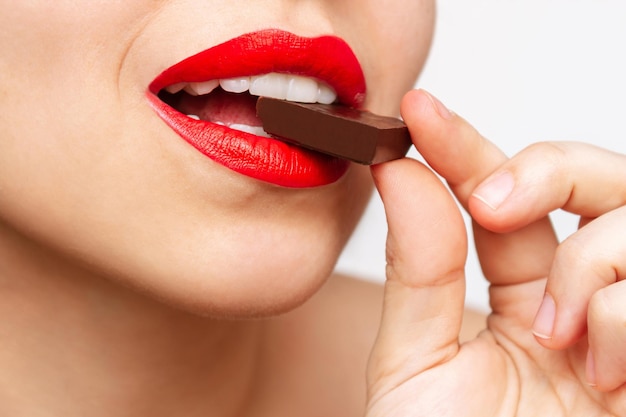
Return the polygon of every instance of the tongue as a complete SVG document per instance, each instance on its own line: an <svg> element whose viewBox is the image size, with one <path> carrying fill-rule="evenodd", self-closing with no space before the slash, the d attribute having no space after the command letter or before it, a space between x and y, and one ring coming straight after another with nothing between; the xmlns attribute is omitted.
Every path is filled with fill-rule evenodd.
<svg viewBox="0 0 626 417"><path fill-rule="evenodd" d="M258 97L245 93L238 94L226 92L218 88L208 95L198 96L193 96L185 94L181 98L176 107L181 112L185 114L193 114L198 116L203 120L223 123L227 125L236 124L242 124L252 126L262 126L261 122L256 116L256 101Z"/></svg>

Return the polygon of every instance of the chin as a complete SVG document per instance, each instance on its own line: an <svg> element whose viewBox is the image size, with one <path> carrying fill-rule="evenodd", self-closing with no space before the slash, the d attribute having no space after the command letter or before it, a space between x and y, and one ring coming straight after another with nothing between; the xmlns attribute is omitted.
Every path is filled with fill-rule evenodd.
<svg viewBox="0 0 626 417"><path fill-rule="evenodd" d="M141 296L191 314L212 319L225 319L234 320L267 318L283 314L297 308L313 296L326 282L333 270L334 262L328 262L327 265L301 268L295 267L291 269L260 265L257 271L237 271L233 273L223 273L216 276L214 271L182 273L177 276L150 276L149 280L138 277L125 280L122 284Z"/></svg>
<svg viewBox="0 0 626 417"><path fill-rule="evenodd" d="M206 317L236 319L270 317L290 311L304 303L322 287L332 273L338 258L355 226L370 195L371 183L363 180L364 169L347 187L340 187L331 193L333 197L313 191L303 192L297 205L291 199L298 199L289 191L283 190L280 197L271 198L267 204L259 204L260 196L247 204L245 214L235 218L228 214L230 220L219 226L206 222L205 227L188 228L182 234L180 224L168 233L165 228L161 228L159 245L134 245L134 253L126 260L130 266L124 270L138 272L127 282L134 287L146 291L152 297L189 312ZM185 236L184 243L179 236Z"/></svg>
<svg viewBox="0 0 626 417"><path fill-rule="evenodd" d="M101 251L97 259L91 258L92 274L99 275L117 287L130 288L131 292L146 300L156 300L160 303L195 315L216 319L251 319L275 316L293 310L311 298L324 284L331 274L349 234L348 230L340 232L334 227L324 231L312 227L300 228L264 224L270 231L262 234L246 228L238 233L227 233L223 235L210 235L202 239L197 235L188 235L185 244L179 239L164 238L158 246L136 244L134 252L120 251L116 253Z"/></svg>

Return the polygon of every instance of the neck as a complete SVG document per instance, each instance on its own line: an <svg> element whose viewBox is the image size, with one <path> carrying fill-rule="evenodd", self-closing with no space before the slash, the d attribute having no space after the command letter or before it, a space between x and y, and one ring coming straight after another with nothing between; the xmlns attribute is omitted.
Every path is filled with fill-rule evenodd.
<svg viewBox="0 0 626 417"><path fill-rule="evenodd" d="M70 265L60 257L46 252L17 235L3 230L0 234L0 368L0 415L127 416L161 416L180 415L182 407L186 416L205 415L237 415L241 406L245 404L253 379L263 322L217 322L174 309L103 279L90 275L85 269Z"/></svg>

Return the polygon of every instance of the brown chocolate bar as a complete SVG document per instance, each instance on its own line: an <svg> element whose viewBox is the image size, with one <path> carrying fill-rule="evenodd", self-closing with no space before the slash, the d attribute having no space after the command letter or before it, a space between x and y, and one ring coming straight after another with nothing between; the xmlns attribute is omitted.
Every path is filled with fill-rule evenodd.
<svg viewBox="0 0 626 417"><path fill-rule="evenodd" d="M406 125L399 119L381 116L340 105L315 104L299 103L264 97L260 97L256 104L257 113L266 132L282 140L324 153L366 165L376 164L405 156L412 142Z"/></svg>

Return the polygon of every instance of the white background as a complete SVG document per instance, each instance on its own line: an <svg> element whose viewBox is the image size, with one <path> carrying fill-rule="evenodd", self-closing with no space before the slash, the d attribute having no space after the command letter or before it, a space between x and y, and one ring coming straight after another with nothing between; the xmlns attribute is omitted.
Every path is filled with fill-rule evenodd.
<svg viewBox="0 0 626 417"><path fill-rule="evenodd" d="M590 142L626 154L626 0L439 0L438 23L432 52L417 86L429 90L454 111L468 120L485 136L500 146L507 154L512 155L534 142L546 140L572 140ZM372 280L384 280L384 247L386 228L382 205L375 194L362 222L339 262L338 269ZM472 245L467 265L468 283L467 304L484 310L488 309L487 286L483 279ZM563 239L576 228L577 219L572 215L557 211L553 218L559 237Z"/></svg>

